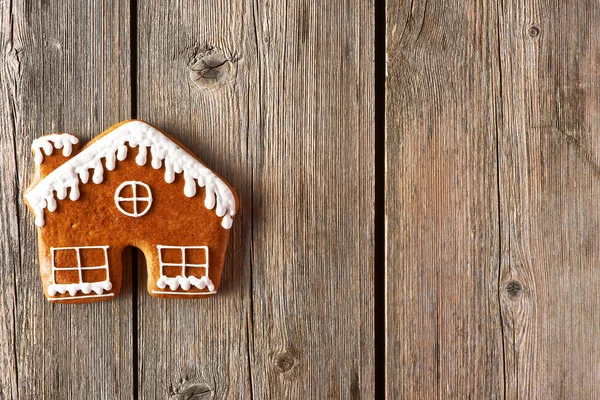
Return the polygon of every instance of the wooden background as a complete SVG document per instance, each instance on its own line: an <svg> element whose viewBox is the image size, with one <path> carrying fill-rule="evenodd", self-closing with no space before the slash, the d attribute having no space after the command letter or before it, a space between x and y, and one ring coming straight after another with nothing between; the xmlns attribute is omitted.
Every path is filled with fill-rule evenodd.
<svg viewBox="0 0 600 400"><path fill-rule="evenodd" d="M301 399L494 398L600 399L600 5L597 1L497 0L304 1L182 0L172 2L67 0L63 2L0 0L0 196L0 399L191 399L212 398ZM33 138L56 131L74 133L86 141L118 121L139 117L174 135L235 187L243 203L235 221L221 292L212 299L194 301L153 299L145 291L144 257L132 250L123 292L115 300L87 305L48 304L43 297L38 274L35 227L21 197L34 171L30 148Z"/></svg>

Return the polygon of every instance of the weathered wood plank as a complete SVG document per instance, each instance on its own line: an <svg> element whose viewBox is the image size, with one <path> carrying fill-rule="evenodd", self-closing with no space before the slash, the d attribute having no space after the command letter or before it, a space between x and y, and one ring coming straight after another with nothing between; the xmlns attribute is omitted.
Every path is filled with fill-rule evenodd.
<svg viewBox="0 0 600 400"><path fill-rule="evenodd" d="M373 157L373 4L354 1L348 4L333 2L246 3L241 2L183 3L176 13L171 3L157 7L141 3L139 13L139 116L174 134L237 188L243 204L235 222L221 293L211 300L165 302L150 298L140 284L140 395L149 399L207 389L219 398L280 398L371 397L373 392L373 305L372 301ZM221 68L208 68L226 62Z"/></svg>
<svg viewBox="0 0 600 400"><path fill-rule="evenodd" d="M131 291L110 302L71 306L48 304L42 293L38 269L36 235L33 220L22 199L22 192L31 180L33 164L30 148L33 138L58 130L75 133L85 140L121 119L128 117L130 112L129 71L129 5L118 1L110 2L99 12L99 2L75 0L59 3L2 2L2 108L0 120L2 163L2 227L0 235L2 246L2 301L0 305L2 344L2 372L0 397L61 399L65 398L132 398L132 362Z"/></svg>
<svg viewBox="0 0 600 400"><path fill-rule="evenodd" d="M17 331L16 329L17 297L15 272L20 266L19 222L18 218L19 196L16 150L16 131L15 122L17 117L18 85L21 73L18 52L12 27L12 10L9 4L3 1L0 5L0 49L2 56L0 60L0 92L2 96L0 112L0 153L3 158L0 166L0 288L0 399L13 399L18 397L18 376L16 350Z"/></svg>
<svg viewBox="0 0 600 400"><path fill-rule="evenodd" d="M600 245L600 118L599 62L600 58L600 4L592 1L576 2L555 2L539 0L501 2L500 23L503 122L499 141L501 208L501 270L500 283L504 339L507 398L599 398L600 358Z"/></svg>
<svg viewBox="0 0 600 400"><path fill-rule="evenodd" d="M502 343L498 298L499 245L496 143L496 104L499 100L499 80L496 1L473 2L428 0L387 3L387 24L386 197L387 258L386 359L386 391L389 398L501 398L503 394Z"/></svg>
<svg viewBox="0 0 600 400"><path fill-rule="evenodd" d="M254 83L260 87L260 97L253 100L259 105L260 125L252 127L252 222L253 366L252 370L254 398L288 398L372 398L374 390L373 278L374 188L374 6L372 1L315 1L259 2L254 12L260 67Z"/></svg>
<svg viewBox="0 0 600 400"><path fill-rule="evenodd" d="M241 1L223 1L209 2L181 1L176 4L169 2L140 2L138 12L138 116L172 134L236 189L242 205L234 221L220 292L214 298L194 300L162 300L150 297L146 289L145 265L140 268L138 299L139 305L139 398L185 398L193 393L221 398L251 398L251 384L249 366L250 275L249 256L250 252L251 172L248 157L248 137L255 134L257 113L254 99L258 97L256 82L256 48L250 6Z"/></svg>

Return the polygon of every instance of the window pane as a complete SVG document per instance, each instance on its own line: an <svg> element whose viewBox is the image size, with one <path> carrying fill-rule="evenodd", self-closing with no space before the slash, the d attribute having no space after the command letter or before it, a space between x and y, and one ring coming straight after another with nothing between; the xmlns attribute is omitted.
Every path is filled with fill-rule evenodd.
<svg viewBox="0 0 600 400"><path fill-rule="evenodd" d="M133 190L131 185L129 184L127 185L125 185L120 191L118 195L119 197L126 198L133 198Z"/></svg>
<svg viewBox="0 0 600 400"><path fill-rule="evenodd" d="M107 273L108 272L104 269L97 269L93 270L82 270L82 281L87 283L98 282L108 280Z"/></svg>
<svg viewBox="0 0 600 400"><path fill-rule="evenodd" d="M120 206L125 212L133 214L134 212L134 202L132 201L119 201L119 204Z"/></svg>
<svg viewBox="0 0 600 400"><path fill-rule="evenodd" d="M54 249L54 264L55 268L77 268L78 266L77 258L77 254L75 249Z"/></svg>
<svg viewBox="0 0 600 400"><path fill-rule="evenodd" d="M202 267L187 267L186 270L186 274L188 277L193 276L197 278L201 278L207 274L207 269Z"/></svg>
<svg viewBox="0 0 600 400"><path fill-rule="evenodd" d="M102 266L106 264L105 253L104 249L100 248L81 248L80 251L81 262L81 266L84 267Z"/></svg>
<svg viewBox="0 0 600 400"><path fill-rule="evenodd" d="M189 249L186 249L186 264L206 264L206 250L203 248L199 248L195 249L191 248L187 248Z"/></svg>
<svg viewBox="0 0 600 400"><path fill-rule="evenodd" d="M179 275L182 275L182 267L180 266L163 266L162 271L163 269L163 274L168 277L175 277Z"/></svg>
<svg viewBox="0 0 600 400"><path fill-rule="evenodd" d="M182 253L181 249L175 248L176 249L168 248L163 248L161 249L160 249L162 257L162 262L165 263L176 263L181 264L182 262Z"/></svg>
<svg viewBox="0 0 600 400"><path fill-rule="evenodd" d="M147 201L139 201L138 199L137 204L137 213L140 214L144 212L149 206L149 202Z"/></svg>
<svg viewBox="0 0 600 400"><path fill-rule="evenodd" d="M55 283L60 284L68 284L79 283L79 274L77 270L57 270L54 275L55 281Z"/></svg>
<svg viewBox="0 0 600 400"><path fill-rule="evenodd" d="M136 184L136 197L149 197L149 194L147 188L143 185L138 184L137 186Z"/></svg>

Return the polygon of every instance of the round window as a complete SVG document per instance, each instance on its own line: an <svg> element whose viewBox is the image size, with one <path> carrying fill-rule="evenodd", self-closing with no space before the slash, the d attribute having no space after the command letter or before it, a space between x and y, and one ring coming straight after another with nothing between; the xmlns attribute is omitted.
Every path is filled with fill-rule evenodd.
<svg viewBox="0 0 600 400"><path fill-rule="evenodd" d="M117 208L125 215L133 217L140 217L146 214L149 210L153 200L150 188L147 184L137 181L124 181L117 189L114 197Z"/></svg>

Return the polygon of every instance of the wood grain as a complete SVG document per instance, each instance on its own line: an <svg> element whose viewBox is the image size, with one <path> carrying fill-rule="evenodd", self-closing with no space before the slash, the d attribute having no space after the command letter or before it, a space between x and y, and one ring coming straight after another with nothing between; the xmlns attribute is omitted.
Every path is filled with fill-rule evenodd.
<svg viewBox="0 0 600 400"><path fill-rule="evenodd" d="M502 126L499 144L502 260L500 282L505 355L506 387L507 398L598 398L600 370L600 276L598 268L600 257L600 134L600 97L599 82L600 5L594 1L571 2L530 0L501 2L499 24L502 82Z"/></svg>
<svg viewBox="0 0 600 400"><path fill-rule="evenodd" d="M386 390L388 398L503 398L502 340L498 299L499 246L496 138L497 134L497 104L500 100L496 2L428 1L387 2L386 164L386 259Z"/></svg>
<svg viewBox="0 0 600 400"><path fill-rule="evenodd" d="M249 362L250 304L251 273L250 264L251 167L248 146L250 129L255 129L257 112L253 99L257 98L258 88L252 78L256 71L256 50L250 5L237 1L198 2L197 1L152 3L140 1L138 12L138 117L155 125L179 140L236 189L242 203L234 222L219 293L214 298L195 300L164 300L153 298L146 292L145 266L141 264L138 295L139 397L155 399L184 399L193 395L220 398L250 398L252 385Z"/></svg>
<svg viewBox="0 0 600 400"><path fill-rule="evenodd" d="M373 398L374 385L373 332L374 134L373 5L372 1L317 1L259 2L254 12L260 68L255 78L260 91L256 100L260 119L251 132L252 192L252 267L253 343L252 372L254 398L343 398L348 399Z"/></svg>
<svg viewBox="0 0 600 400"><path fill-rule="evenodd" d="M0 59L0 91L2 98L0 113L0 153L4 159L0 163L0 198L1 202L0 219L0 285L2 289L0 293L0 399L18 398L17 339L17 318L18 306L16 272L20 267L19 207L20 199L16 148L17 128L15 124L18 112L16 104L19 100L18 84L21 79L20 61L18 55L18 41L15 41L12 25L12 9L3 1L0 5L0 49L3 55Z"/></svg>
<svg viewBox="0 0 600 400"><path fill-rule="evenodd" d="M61 4L0 0L0 93L0 195L0 398L174 398L373 398L374 386L374 100L373 1L214 1L142 2L132 17L128 3L69 0ZM592 1L562 2L546 0L478 1L409 0L386 3L387 50L385 160L386 294L386 324L385 386L387 398L598 398L600 370L600 277L598 273L600 210L599 68L600 6ZM143 261L136 294L131 292L131 276L126 275L122 294L113 301L73 306L47 304L40 289L34 222L21 197L34 169L29 145L36 136L56 131L71 132L86 140L129 115L133 100L138 115L178 138L237 189L242 205L235 221L220 293L215 298L196 301L153 299L146 293ZM130 96L130 23L137 25L135 74L137 98Z"/></svg>
<svg viewBox="0 0 600 400"><path fill-rule="evenodd" d="M33 220L22 199L22 192L32 177L33 163L30 148L32 140L38 136L56 131L64 131L76 134L85 141L113 123L128 117L130 112L128 6L116 1L110 2L99 12L96 1L77 1L49 4L13 2L2 1L1 48L3 56L1 74L2 105L0 117L0 149L2 153L2 228L0 232L2 276L2 286L0 306L1 364L0 398L132 398L132 363L131 294L126 294L111 302L76 306L50 305L43 297L38 270L36 236Z"/></svg>
<svg viewBox="0 0 600 400"><path fill-rule="evenodd" d="M224 271L222 291L211 300L165 302L150 298L141 288L139 295L140 353L140 395L144 398L182 398L192 393L223 398L353 398L373 396L373 243L373 101L372 4L360 2L262 2L222 1L201 3L184 1L175 12L174 4L139 4L138 115L176 136L238 190L242 204L234 224L229 258Z"/></svg>

